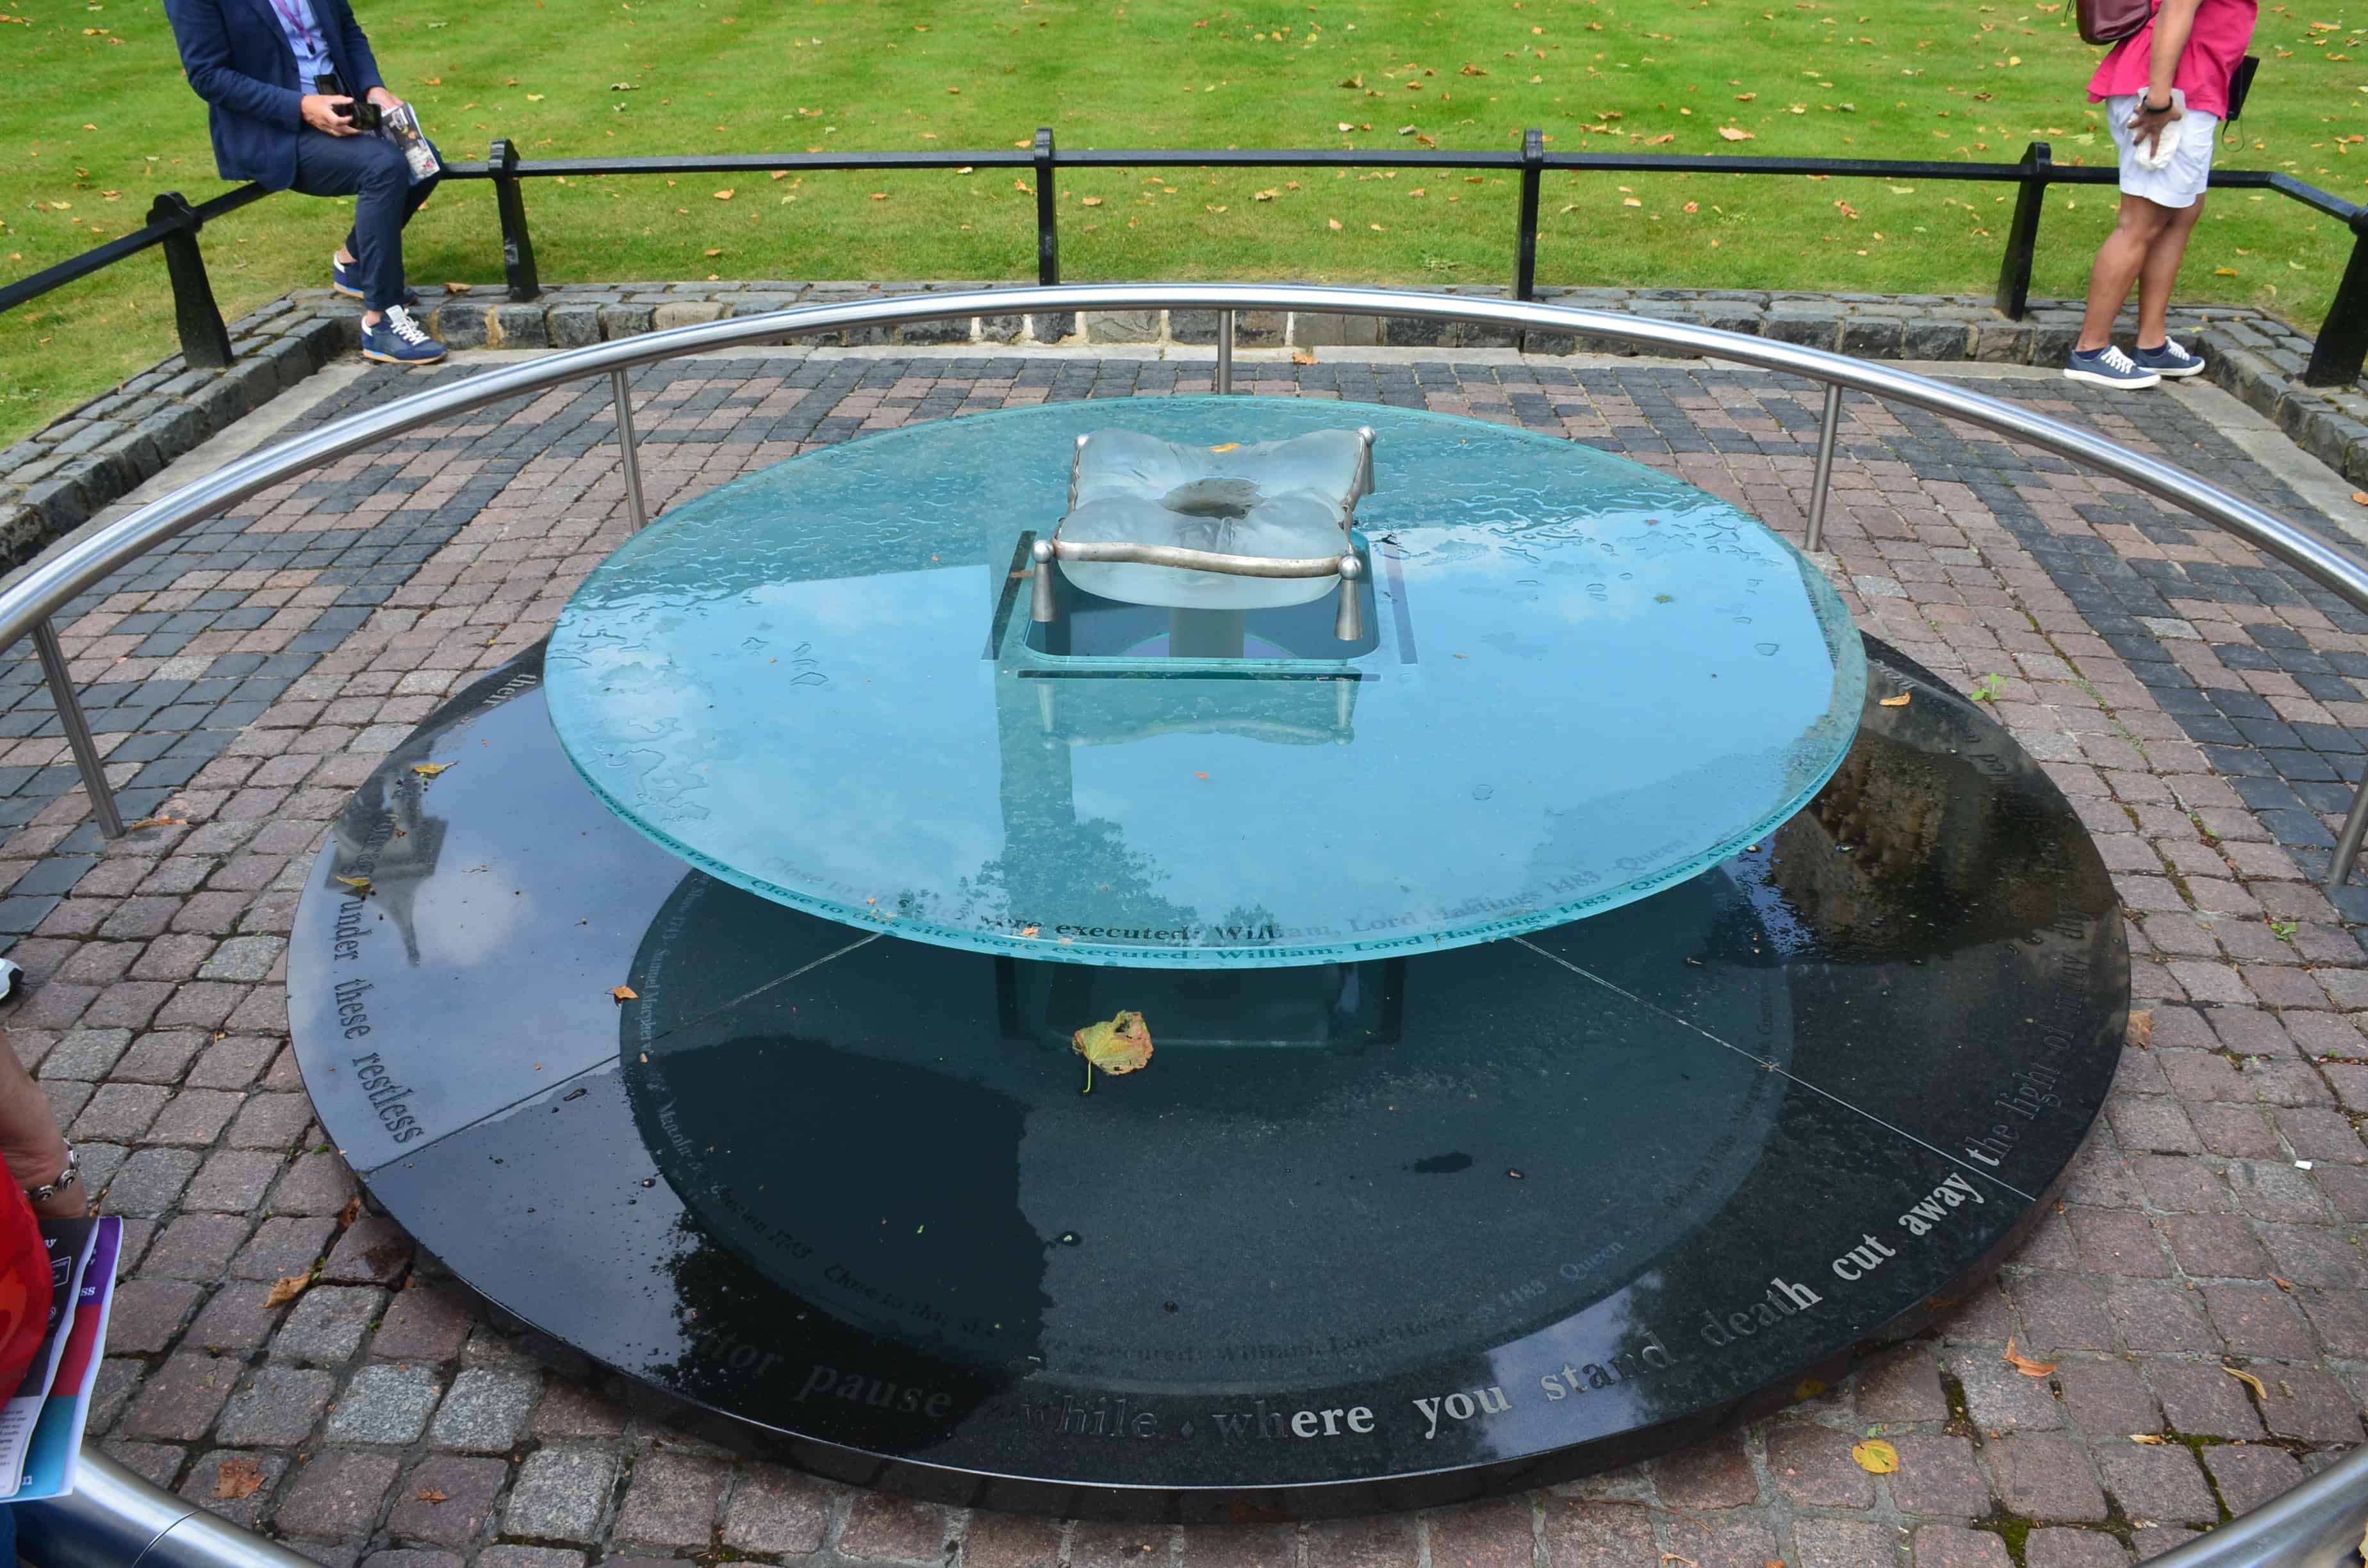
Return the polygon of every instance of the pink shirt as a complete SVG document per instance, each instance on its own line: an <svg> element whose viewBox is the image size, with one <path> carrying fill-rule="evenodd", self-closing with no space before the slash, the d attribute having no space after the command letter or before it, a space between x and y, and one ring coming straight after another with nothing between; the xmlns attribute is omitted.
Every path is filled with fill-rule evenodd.
<svg viewBox="0 0 2368 1568"><path fill-rule="evenodd" d="M2248 49L2257 20L2258 0L2201 0L2188 43L2175 72L2173 85L2185 92L2188 108L2225 119L2228 106L2228 84ZM2088 89L2092 102L2116 96L2146 93L2149 85L2154 24L2150 21L2145 28L2114 45L2102 60Z"/></svg>

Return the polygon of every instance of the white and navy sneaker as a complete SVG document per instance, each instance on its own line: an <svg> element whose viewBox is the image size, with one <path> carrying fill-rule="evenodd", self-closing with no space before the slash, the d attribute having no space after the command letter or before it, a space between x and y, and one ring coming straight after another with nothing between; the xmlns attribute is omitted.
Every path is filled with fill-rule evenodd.
<svg viewBox="0 0 2368 1568"><path fill-rule="evenodd" d="M360 284L359 261L347 263L333 252L332 260L332 290L347 298L359 300L366 297ZM406 287L401 302L406 306L416 306L419 301L416 290Z"/></svg>
<svg viewBox="0 0 2368 1568"><path fill-rule="evenodd" d="M2130 358L2137 367L2168 378L2185 378L2202 373L2206 366L2200 357L2190 353L2174 340L2167 337L2162 345L2155 348L2137 347Z"/></svg>
<svg viewBox="0 0 2368 1568"><path fill-rule="evenodd" d="M2117 347L2111 346L2093 351L2072 350L2063 374L2068 379L2129 390L2139 390L2158 385L2162 372L2142 368Z"/></svg>
<svg viewBox="0 0 2368 1568"><path fill-rule="evenodd" d="M445 357L447 348L431 337L406 308L397 305L385 310L377 324L364 323L361 351L364 358L389 363L409 365L431 363Z"/></svg>

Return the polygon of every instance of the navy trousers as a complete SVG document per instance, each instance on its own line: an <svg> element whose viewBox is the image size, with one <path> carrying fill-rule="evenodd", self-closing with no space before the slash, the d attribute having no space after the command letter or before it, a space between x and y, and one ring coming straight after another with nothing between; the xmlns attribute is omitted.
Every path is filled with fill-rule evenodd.
<svg viewBox="0 0 2368 1568"><path fill-rule="evenodd" d="M404 227L438 184L441 174L414 185L404 155L393 143L371 132L336 138L308 126L299 131L297 166L292 188L306 195L358 198L354 223L345 246L359 261L366 310L381 311L401 303L405 287L401 239Z"/></svg>

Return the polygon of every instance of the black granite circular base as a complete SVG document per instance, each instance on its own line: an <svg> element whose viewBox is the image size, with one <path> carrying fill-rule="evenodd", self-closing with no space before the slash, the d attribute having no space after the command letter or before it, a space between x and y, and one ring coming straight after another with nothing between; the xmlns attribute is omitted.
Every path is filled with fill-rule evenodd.
<svg viewBox="0 0 2368 1568"><path fill-rule="evenodd" d="M563 759L541 704L538 650L455 698L362 789L318 866L297 918L289 983L298 1054L324 1125L380 1202L475 1289L564 1342L714 1414L720 1430L842 1478L978 1506L1159 1518L1299 1517L1433 1505L1627 1462L1823 1388L1861 1347L1906 1334L1984 1277L2043 1210L2107 1092L2126 1014L2127 962L2112 882L2064 797L1987 714L1876 643L1860 740L1819 799L1754 847L1687 883L1588 922L1425 957L1291 970L1160 972L1000 960L845 927L772 904L692 871L606 813ZM1146 1016L1156 1052L1142 1073L1087 1080L1068 1032L1124 1007Z"/></svg>

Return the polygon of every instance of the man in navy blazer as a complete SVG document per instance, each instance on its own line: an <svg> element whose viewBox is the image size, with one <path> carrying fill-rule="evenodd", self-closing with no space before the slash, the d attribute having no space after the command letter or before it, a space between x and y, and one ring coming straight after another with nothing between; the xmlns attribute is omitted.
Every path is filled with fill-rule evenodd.
<svg viewBox="0 0 2368 1568"><path fill-rule="evenodd" d="M318 196L355 196L354 228L331 261L333 287L364 301L362 352L370 358L406 364L429 362L444 355L407 309L417 298L404 284L401 231L438 182L434 176L415 184L401 149L381 135L359 133L350 119L356 90L384 110L403 103L385 86L368 40L347 0L165 0L190 86L210 107L210 129L221 176Z"/></svg>

